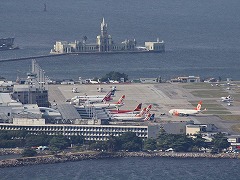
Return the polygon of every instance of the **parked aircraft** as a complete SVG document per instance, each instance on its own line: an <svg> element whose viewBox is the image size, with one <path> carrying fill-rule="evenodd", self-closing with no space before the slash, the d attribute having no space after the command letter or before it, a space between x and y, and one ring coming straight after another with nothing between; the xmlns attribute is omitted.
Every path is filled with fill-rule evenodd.
<svg viewBox="0 0 240 180"><path fill-rule="evenodd" d="M113 119L115 117L141 117L145 115L146 113L146 108L143 108L141 111L136 114L134 113L126 113L112 114Z"/></svg>
<svg viewBox="0 0 240 180"><path fill-rule="evenodd" d="M152 106L153 105L149 105L148 107L143 109L140 111L130 112L122 113L118 113L112 114L113 117L117 116L121 116L121 117L125 116L129 117L133 116L131 117L137 116L141 116L145 114L148 114Z"/></svg>
<svg viewBox="0 0 240 180"><path fill-rule="evenodd" d="M233 97L232 97L229 95L225 97L221 97L221 101L224 102L228 102L233 101Z"/></svg>
<svg viewBox="0 0 240 180"><path fill-rule="evenodd" d="M70 102L72 102L74 104L84 103L86 102L91 103L100 102L109 101L113 99L111 97L112 91L109 91L106 95L102 96L104 95L100 95L86 96L88 95L84 96L76 96L72 98Z"/></svg>
<svg viewBox="0 0 240 180"><path fill-rule="evenodd" d="M147 116L144 116L140 117L142 116L127 117L113 117L113 119L117 120L130 121L138 120L136 121L143 120L145 121L154 120L154 115L156 114L149 114L151 113L147 114Z"/></svg>
<svg viewBox="0 0 240 180"><path fill-rule="evenodd" d="M186 116L190 115L197 114L202 111L201 110L202 101L200 101L195 109L172 109L168 112L172 115L179 116Z"/></svg>
<svg viewBox="0 0 240 180"><path fill-rule="evenodd" d="M131 110L109 110L111 114L126 113L137 113L141 111L141 109L142 103L141 103L137 105L135 109Z"/></svg>
<svg viewBox="0 0 240 180"><path fill-rule="evenodd" d="M86 103L83 105L81 106L83 107L87 107L92 108L90 107L101 108L108 108L106 109L118 108L124 105L123 101L125 97L125 95L124 95L117 101L119 102L111 103L106 103L108 102L102 103L95 103L89 104L91 103Z"/></svg>

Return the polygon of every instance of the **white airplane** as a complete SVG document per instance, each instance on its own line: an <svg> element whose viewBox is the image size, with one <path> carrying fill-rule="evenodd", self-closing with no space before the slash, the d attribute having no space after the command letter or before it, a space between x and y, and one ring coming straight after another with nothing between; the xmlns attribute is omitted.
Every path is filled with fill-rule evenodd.
<svg viewBox="0 0 240 180"><path fill-rule="evenodd" d="M226 97L221 97L221 101L224 102L228 102L233 101L233 98L229 95Z"/></svg>
<svg viewBox="0 0 240 180"><path fill-rule="evenodd" d="M109 110L111 114L126 113L135 113L135 114L141 111L141 109L142 103L141 103L137 105L135 109L131 110Z"/></svg>
<svg viewBox="0 0 240 180"><path fill-rule="evenodd" d="M141 116L127 117L114 117L113 120L120 120L127 121L142 120L147 121L151 120L155 120L154 119L155 114L150 114L150 113L145 117L146 116Z"/></svg>
<svg viewBox="0 0 240 180"><path fill-rule="evenodd" d="M140 112L136 114L132 113L127 113L113 114L112 115L113 118L118 117L143 117L144 115L145 113L146 115L146 108L143 108Z"/></svg>
<svg viewBox="0 0 240 180"><path fill-rule="evenodd" d="M146 114L149 114L150 108L151 110L152 105L149 105L148 107L141 110L140 112L136 113L126 113L112 114L113 119L115 117L139 117L140 116L141 117Z"/></svg>
<svg viewBox="0 0 240 180"><path fill-rule="evenodd" d="M202 111L201 110L202 101L200 101L195 109L172 109L168 112L172 115L179 116L186 116L190 115L197 114Z"/></svg>
<svg viewBox="0 0 240 180"><path fill-rule="evenodd" d="M88 94L81 96L75 96L72 98L70 99L73 100L80 98L104 98L106 95L101 95L103 94L97 95L86 95ZM111 96L114 96L115 92L116 91L111 89L110 91L111 92ZM110 92L107 93L108 94Z"/></svg>
<svg viewBox="0 0 240 180"><path fill-rule="evenodd" d="M73 87L72 90L73 93L78 93L78 91L77 87Z"/></svg>
<svg viewBox="0 0 240 180"><path fill-rule="evenodd" d="M124 105L123 101L125 97L125 95L124 95L117 101L119 102L111 103L105 103L107 102L103 103L97 103L89 104L91 103L86 103L83 105L79 107L85 107L92 108L90 107L101 108L105 108L109 109L114 108L118 108Z"/></svg>
<svg viewBox="0 0 240 180"><path fill-rule="evenodd" d="M76 104L88 102L89 103L101 102L108 101L112 100L111 95L112 95L112 91L110 91L105 95L100 95L86 96L88 95L84 96L77 96L73 97L70 101L70 104Z"/></svg>

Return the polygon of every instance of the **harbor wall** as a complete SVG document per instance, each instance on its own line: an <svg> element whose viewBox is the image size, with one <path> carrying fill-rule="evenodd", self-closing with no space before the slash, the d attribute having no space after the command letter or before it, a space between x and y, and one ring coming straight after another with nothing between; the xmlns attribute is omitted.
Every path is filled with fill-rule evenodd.
<svg viewBox="0 0 240 180"><path fill-rule="evenodd" d="M34 59L38 59L48 57L52 57L68 55L84 55L101 54L124 54L129 53L127 54L138 53L161 53L163 52L147 51L112 51L110 52L79 52L63 53L54 53L46 55L33 56L23 57L14 58L4 59L0 59L0 62L16 61L25 60Z"/></svg>
<svg viewBox="0 0 240 180"><path fill-rule="evenodd" d="M107 152L80 152L76 153L70 153L51 155L47 155L41 156L10 159L1 160L0 163L0 168L11 167L26 166L31 165L46 164L50 164L68 162L87 160L99 159L112 158L135 157L152 158L157 157L178 158L222 158L235 159L239 159L240 157L238 154L228 154L224 153L220 154L200 153L188 153L166 152L117 152L113 153Z"/></svg>

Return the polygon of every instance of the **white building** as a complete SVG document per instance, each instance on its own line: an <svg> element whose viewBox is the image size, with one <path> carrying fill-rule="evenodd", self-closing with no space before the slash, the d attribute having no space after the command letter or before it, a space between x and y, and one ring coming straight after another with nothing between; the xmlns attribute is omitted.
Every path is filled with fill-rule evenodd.
<svg viewBox="0 0 240 180"><path fill-rule="evenodd" d="M171 82L175 82L190 83L199 83L200 81L200 77L194 76L184 76L182 77L178 77L174 79L171 79Z"/></svg>
<svg viewBox="0 0 240 180"><path fill-rule="evenodd" d="M143 138L156 138L159 131L159 127L157 126L145 125L147 126L135 126L113 125L82 125L60 124L42 124L42 122L41 121L38 125L35 123L29 124L29 121L28 123L20 124L12 124L0 123L0 130L26 130L28 133L33 134L61 135L70 136L79 135L84 136L85 140L107 140L109 136L120 136L122 133L127 132L132 132L136 133L137 136Z"/></svg>
<svg viewBox="0 0 240 180"><path fill-rule="evenodd" d="M159 83L158 80L158 78L140 78L140 82L143 83Z"/></svg>
<svg viewBox="0 0 240 180"><path fill-rule="evenodd" d="M159 41L159 39L158 37L156 42L145 42L145 46L147 50L155 52L164 51L165 51L164 42L165 41Z"/></svg>
<svg viewBox="0 0 240 180"><path fill-rule="evenodd" d="M96 39L96 43L87 43L87 37L85 36L82 41L67 42L68 41L57 41L54 46L50 53L62 54L69 53L93 53L102 52L100 53L107 52L129 52L138 51L146 52L150 51L159 52L164 52L165 50L164 42L162 40L160 43L158 39L157 42L147 42L145 43L146 47L142 48L140 48L136 47L136 43L137 44L135 39L131 40L127 39L120 43L116 43L112 40L112 36L108 34L107 28L107 24L103 18L102 22L101 23L101 31L100 35L98 35Z"/></svg>

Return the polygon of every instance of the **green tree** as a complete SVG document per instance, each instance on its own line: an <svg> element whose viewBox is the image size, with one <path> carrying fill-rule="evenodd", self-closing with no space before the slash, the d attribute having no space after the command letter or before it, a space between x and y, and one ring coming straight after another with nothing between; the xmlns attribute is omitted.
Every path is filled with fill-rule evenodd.
<svg viewBox="0 0 240 180"><path fill-rule="evenodd" d="M117 151L121 149L121 143L119 138L118 137L110 136L107 141L108 147L108 151L112 152Z"/></svg>
<svg viewBox="0 0 240 180"><path fill-rule="evenodd" d="M137 136L136 135L135 133L131 132L126 132L122 134L119 138L119 139L121 143L121 149L131 151L140 151L142 149L142 145L143 143L142 139Z"/></svg>
<svg viewBox="0 0 240 180"><path fill-rule="evenodd" d="M175 139L174 140L174 136L173 134L159 133L157 140L157 144L155 145L157 145L157 149L164 150L169 149L167 148L172 148L172 145Z"/></svg>
<svg viewBox="0 0 240 180"><path fill-rule="evenodd" d="M109 78L111 80L120 81L121 77L122 79L123 77L126 82L128 79L128 75L127 75L124 73L117 72L113 71L109 72L111 73L108 73L100 79L102 83L103 82L108 82Z"/></svg>
<svg viewBox="0 0 240 180"><path fill-rule="evenodd" d="M193 140L192 138L185 135L175 135L175 140L172 145L172 147L174 150L175 151L180 152L184 152L191 151L193 144Z"/></svg>
<svg viewBox="0 0 240 180"><path fill-rule="evenodd" d="M165 150L169 148L173 148L175 152L176 151L190 151L192 147L194 144L192 138L185 136L187 135L177 134L173 134L159 133L159 135L157 139L157 148L163 150Z"/></svg>
<svg viewBox="0 0 240 180"><path fill-rule="evenodd" d="M230 144L227 140L227 139L223 133L217 133L212 140L213 148L213 150L217 150L217 152L222 152L222 150L227 148L231 145Z"/></svg>
<svg viewBox="0 0 240 180"><path fill-rule="evenodd" d="M77 136L69 136L69 137L71 144L78 145L78 146L83 144L84 142L84 137L79 135Z"/></svg>
<svg viewBox="0 0 240 180"><path fill-rule="evenodd" d="M149 150L153 151L153 150L157 149L157 143L156 139L149 138L145 140L144 143L144 150Z"/></svg>
<svg viewBox="0 0 240 180"><path fill-rule="evenodd" d="M56 151L62 150L68 147L69 147L70 143L70 141L67 137L63 136L55 136L50 140L49 145L51 150Z"/></svg>
<svg viewBox="0 0 240 180"><path fill-rule="evenodd" d="M208 144L207 144L205 139L201 137L203 136L200 134L195 134L195 136L194 134L195 138L193 138L194 148L195 146L195 151L200 149L203 148L207 148L208 146Z"/></svg>
<svg viewBox="0 0 240 180"><path fill-rule="evenodd" d="M45 135L27 135L25 139L25 145L26 147L41 146L48 146L50 141L52 138L51 136Z"/></svg>
<svg viewBox="0 0 240 180"><path fill-rule="evenodd" d="M24 151L22 152L22 156L25 157L30 157L38 155L37 154L36 150L28 148L24 149Z"/></svg>
<svg viewBox="0 0 240 180"><path fill-rule="evenodd" d="M90 145L90 149L94 150L103 151L107 151L108 150L108 146L107 142L102 141L98 141L96 142L95 142Z"/></svg>

